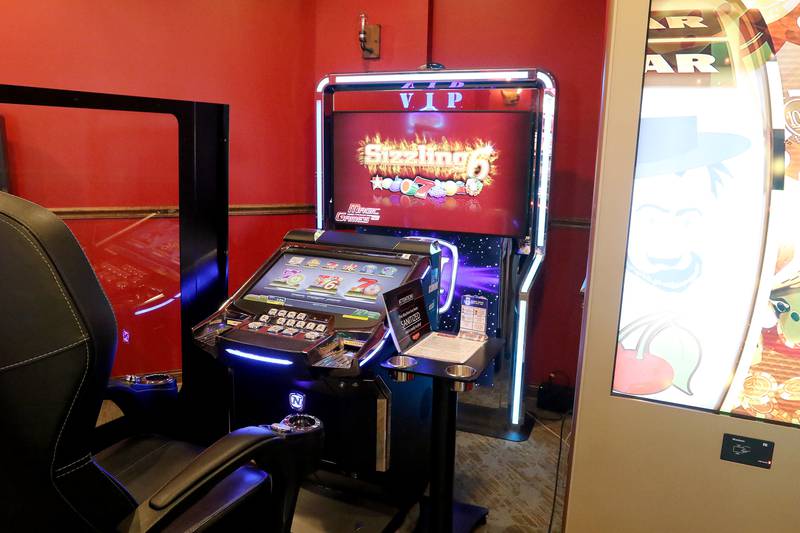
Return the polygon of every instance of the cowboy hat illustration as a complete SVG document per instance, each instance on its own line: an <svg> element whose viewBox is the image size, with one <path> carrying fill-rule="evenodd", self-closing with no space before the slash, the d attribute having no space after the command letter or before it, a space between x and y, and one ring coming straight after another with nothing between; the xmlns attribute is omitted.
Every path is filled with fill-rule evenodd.
<svg viewBox="0 0 800 533"><path fill-rule="evenodd" d="M702 272L702 256L691 244L692 227L703 216L702 203L697 201L698 189L693 186L690 192L683 191L686 181L683 176L708 180L708 191L715 200L725 179L732 175L723 163L747 151L751 143L747 138L736 134L698 131L696 116L675 117L646 117L641 119L637 154L635 190L631 226L627 270L659 289L672 292L685 290Z"/></svg>

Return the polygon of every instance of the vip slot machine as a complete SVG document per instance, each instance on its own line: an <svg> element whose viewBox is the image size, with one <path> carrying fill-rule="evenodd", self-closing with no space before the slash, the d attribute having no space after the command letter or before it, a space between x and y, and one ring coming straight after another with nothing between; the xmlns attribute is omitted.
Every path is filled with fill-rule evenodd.
<svg viewBox="0 0 800 533"><path fill-rule="evenodd" d="M379 364L395 353L386 324L382 293L418 279L426 289L426 306L435 324L440 272L439 247L433 242L320 230L291 230L271 257L211 316L193 329L195 342L229 369L232 383L231 425L236 428L272 419L288 409L315 415L325 424L325 440L317 482L349 489L377 490L401 507L418 499L428 482L429 442L431 419L431 381L423 378L407 383L396 383Z"/></svg>
<svg viewBox="0 0 800 533"><path fill-rule="evenodd" d="M343 229L366 235L389 235L439 243L442 253L442 274L439 304L439 328L457 331L462 296L477 295L488 298L487 334L505 339L505 353L496 362L497 376L487 375L482 381L488 385L495 381L497 402L494 408L462 403L459 420L468 423L466 429L516 440L526 439L530 429L525 410L525 373L526 333L531 304L531 291L544 259L556 99L556 83L547 72L536 69L508 69L345 74L330 74L318 83L316 105L317 149L317 226L321 229Z"/></svg>

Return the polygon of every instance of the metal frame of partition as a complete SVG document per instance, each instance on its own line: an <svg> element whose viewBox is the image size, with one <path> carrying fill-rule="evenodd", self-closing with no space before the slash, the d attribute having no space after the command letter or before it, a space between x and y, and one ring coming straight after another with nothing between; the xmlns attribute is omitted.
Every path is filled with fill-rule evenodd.
<svg viewBox="0 0 800 533"><path fill-rule="evenodd" d="M10 85L0 85L0 103L22 105L166 114L174 116L178 122L179 236L180 249L181 329L183 380L181 395L183 420L196 440L211 440L227 431L227 402L219 402L220 394L208 394L209 390L227 390L227 376L223 368L194 346L191 333L192 326L214 312L227 295L228 251L228 154L229 106L222 104Z"/></svg>

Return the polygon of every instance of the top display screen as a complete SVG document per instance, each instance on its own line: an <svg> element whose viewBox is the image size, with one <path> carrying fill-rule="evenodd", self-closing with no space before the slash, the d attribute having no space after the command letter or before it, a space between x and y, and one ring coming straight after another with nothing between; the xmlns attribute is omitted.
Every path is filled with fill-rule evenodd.
<svg viewBox="0 0 800 533"><path fill-rule="evenodd" d="M401 284L409 273L410 267L406 265L380 263L365 261L356 261L340 257L304 254L284 253L256 283L251 286L244 299L275 305L282 305L309 310L316 310L355 319L374 320L380 318L383 310L382 293L395 288Z"/></svg>
<svg viewBox="0 0 800 533"><path fill-rule="evenodd" d="M451 93L451 102L461 97L451 110L426 109L426 92L397 93L392 91L365 94L358 100L351 94L335 102L332 123L333 210L337 224L417 229L512 236L524 234L526 230L530 195L533 115L531 109L532 91L513 93L506 106L499 90ZM396 100L401 104L408 103L404 111L392 110L388 103ZM440 94L443 109L448 109L447 94Z"/></svg>

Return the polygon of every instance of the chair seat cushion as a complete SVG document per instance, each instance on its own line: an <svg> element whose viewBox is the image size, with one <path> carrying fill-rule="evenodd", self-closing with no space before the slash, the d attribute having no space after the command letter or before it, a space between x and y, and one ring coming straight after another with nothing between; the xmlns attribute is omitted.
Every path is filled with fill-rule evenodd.
<svg viewBox="0 0 800 533"><path fill-rule="evenodd" d="M169 480L180 472L200 454L201 448L182 441L173 440L156 435L143 435L125 439L95 455L95 461L119 481L139 503L147 499Z"/></svg>
<svg viewBox="0 0 800 533"><path fill-rule="evenodd" d="M204 449L182 441L173 440L157 435L143 435L126 439L96 454L95 462L116 478L139 503L146 501L168 481L182 470ZM213 488L199 500L175 518L165 531L198 531L222 526L230 511L235 508L253 506L258 495L268 496L271 489L270 477L262 470L252 466L242 466Z"/></svg>

